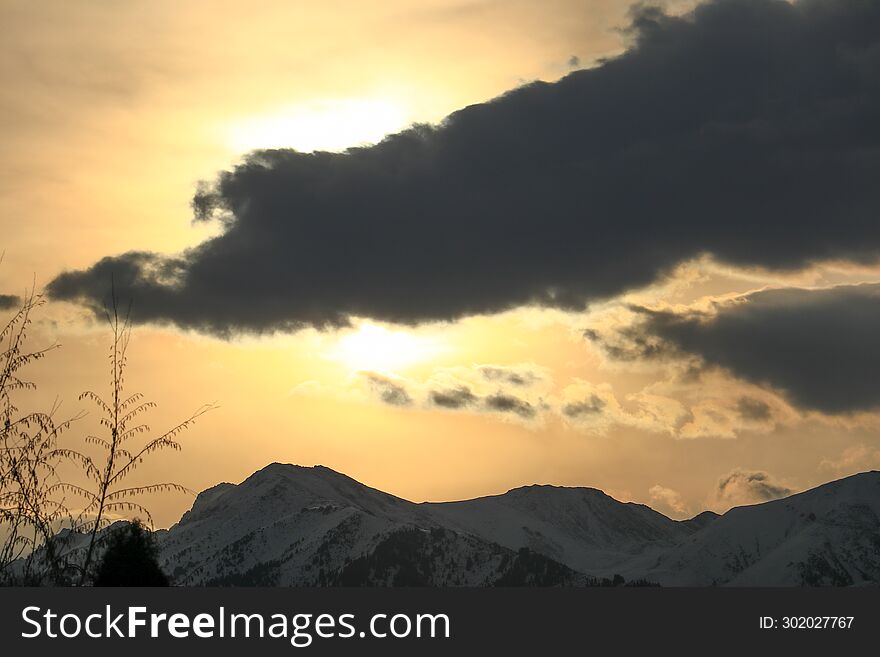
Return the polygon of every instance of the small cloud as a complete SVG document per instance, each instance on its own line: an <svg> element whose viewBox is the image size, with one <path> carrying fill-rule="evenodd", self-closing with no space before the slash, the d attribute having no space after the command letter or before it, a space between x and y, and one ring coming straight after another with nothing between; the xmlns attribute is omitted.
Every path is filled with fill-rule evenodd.
<svg viewBox="0 0 880 657"><path fill-rule="evenodd" d="M569 59L567 63L570 68L576 68L580 66L581 62L580 58L576 55L572 54Z"/></svg>
<svg viewBox="0 0 880 657"><path fill-rule="evenodd" d="M587 399L581 401L565 403L562 407L562 412L566 417L573 418L579 418L585 416L591 416L601 414L606 406L606 402L600 397L594 393Z"/></svg>
<svg viewBox="0 0 880 657"><path fill-rule="evenodd" d="M504 413L512 413L524 418L532 418L536 413L534 407L528 402L511 395L500 392L487 396L484 400L484 405L487 410Z"/></svg>
<svg viewBox="0 0 880 657"><path fill-rule="evenodd" d="M573 383L564 388L557 408L561 417L574 428L598 434L604 434L614 425L637 427L644 430L668 432L673 425L673 419L664 415L663 419L657 417L657 404L643 392L636 395L630 395L628 399L632 406L632 410L625 409L615 395L610 385L606 383L597 385L575 378Z"/></svg>
<svg viewBox="0 0 880 657"><path fill-rule="evenodd" d="M19 296L13 295L0 294L0 310L8 310L16 307L20 305L22 300Z"/></svg>
<svg viewBox="0 0 880 657"><path fill-rule="evenodd" d="M633 362L657 359L670 355L670 346L660 338L645 331L644 326L640 321L631 325L618 327L605 331L589 328L582 331L583 336L603 352L613 361L626 362Z"/></svg>
<svg viewBox="0 0 880 657"><path fill-rule="evenodd" d="M745 505L765 502L792 495L795 491L765 471L755 471L736 468L719 480L713 493L714 499L718 506L729 508L733 506Z"/></svg>
<svg viewBox="0 0 880 657"><path fill-rule="evenodd" d="M478 400L477 396L473 394L469 388L465 386L460 386L452 389L442 390L433 390L429 393L429 397L432 404L439 407L449 409L459 409L465 407L473 406Z"/></svg>
<svg viewBox="0 0 880 657"><path fill-rule="evenodd" d="M843 476L880 468L880 448L870 447L863 444L858 444L846 448L837 459L823 459L820 464L820 469L830 471L839 476Z"/></svg>
<svg viewBox="0 0 880 657"><path fill-rule="evenodd" d="M404 386L396 383L386 377L373 373L365 373L364 375L367 379L373 392L377 395L382 402L389 405L401 407L412 405L412 399Z"/></svg>
<svg viewBox="0 0 880 657"><path fill-rule="evenodd" d="M771 410L769 405L765 402L751 397L743 396L738 400L736 408L741 418L754 421L768 421L771 417Z"/></svg>
<svg viewBox="0 0 880 657"><path fill-rule="evenodd" d="M662 486L658 484L651 487L648 491L652 504L663 510L669 511L676 515L683 516L688 514L688 507L683 501L679 492Z"/></svg>
<svg viewBox="0 0 880 657"><path fill-rule="evenodd" d="M514 368L488 365L478 367L479 371L485 380L490 381L507 383L517 386L528 386L543 379L542 376L533 371L522 368Z"/></svg>

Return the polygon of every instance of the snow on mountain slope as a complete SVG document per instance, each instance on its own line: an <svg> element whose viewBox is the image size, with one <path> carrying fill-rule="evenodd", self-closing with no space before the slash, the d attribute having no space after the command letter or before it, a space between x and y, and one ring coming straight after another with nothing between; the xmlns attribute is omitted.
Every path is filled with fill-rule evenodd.
<svg viewBox="0 0 880 657"><path fill-rule="evenodd" d="M665 585L741 585L764 586L843 585L880 582L880 472L873 471L851 476L790 497L761 504L734 508L681 543L644 570L632 569L641 575Z"/></svg>
<svg viewBox="0 0 880 657"><path fill-rule="evenodd" d="M708 510L702 512L691 518L686 520L680 521L680 524L684 525L695 531L697 531L703 528L721 516L713 511Z"/></svg>
<svg viewBox="0 0 880 657"><path fill-rule="evenodd" d="M880 472L863 473L781 500L731 510L722 516L706 512L686 521L676 522L643 505L619 502L595 489L529 485L504 494L458 502L416 504L369 487L321 465L311 468L276 463L264 468L240 484L221 484L203 492L177 525L158 534L164 570L182 585L324 585L344 583L362 585L481 585L507 583L556 584L592 583L589 577L608 578L619 572L628 580L642 579L666 585L845 585L880 581Z"/></svg>
<svg viewBox="0 0 880 657"><path fill-rule="evenodd" d="M523 566L515 561L522 547L578 572L601 577L613 575L613 566L637 554L671 546L676 539L690 534L687 528L641 505L620 503L596 490L540 486L517 489L500 496L442 504L415 504L368 487L328 468L271 464L238 485L222 484L202 492L178 524L159 535L163 567L179 584L263 584L308 585L334 583L350 562L388 546L389 537L407 536L400 531L442 529L443 550L453 550L443 563L483 564L489 569L425 575L424 580L477 585L490 583L507 576L505 569ZM527 563L546 572L549 566L533 559ZM394 573L375 574L377 582L394 577ZM562 580L573 581L571 574L559 575Z"/></svg>
<svg viewBox="0 0 880 657"><path fill-rule="evenodd" d="M307 468L275 463L257 472L239 485L222 484L200 494L192 508L161 540L163 566L180 584L206 584L242 575L255 568L253 577L260 578L259 568L270 564L277 584L322 584L328 573L341 567L345 559L368 549L379 536L404 522L417 522L412 513L413 504L363 485L346 476L324 467Z"/></svg>
<svg viewBox="0 0 880 657"><path fill-rule="evenodd" d="M619 502L596 489L547 486L529 486L511 490L504 494L465 501L422 505L442 524L515 549L526 547L566 564L575 569L594 576L611 576L616 567L638 555L658 553L673 546L692 532L689 528L643 505Z"/></svg>

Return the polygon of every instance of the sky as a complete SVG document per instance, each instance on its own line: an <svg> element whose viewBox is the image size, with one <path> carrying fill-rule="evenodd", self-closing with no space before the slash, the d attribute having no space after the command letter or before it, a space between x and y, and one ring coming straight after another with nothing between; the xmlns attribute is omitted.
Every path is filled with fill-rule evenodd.
<svg viewBox="0 0 880 657"><path fill-rule="evenodd" d="M675 518L772 499L880 465L880 346L880 190L875 183L880 167L880 7L855 0L720 0L632 6L626 0L431 0L373 3L333 1L31 2L4 0L0 4L0 185L0 304L7 311L31 284L46 293L31 343L61 345L28 373L39 386L26 402L78 415L82 390L106 391L107 327L100 314L112 282L135 322L127 384L158 403L149 424L161 431L208 401L219 405L182 436L184 451L157 455L137 473L146 482L172 480L194 490L242 479L271 461L325 465L382 490L416 501L464 499L534 483L596 487L621 500L645 503ZM174 523L193 500L164 493L147 502L159 527ZM64 437L73 442L95 429L92 411Z"/></svg>

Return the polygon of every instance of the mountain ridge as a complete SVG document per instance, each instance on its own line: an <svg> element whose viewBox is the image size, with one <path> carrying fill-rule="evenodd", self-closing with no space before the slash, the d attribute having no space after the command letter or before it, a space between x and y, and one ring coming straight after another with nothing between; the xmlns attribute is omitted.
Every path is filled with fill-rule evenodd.
<svg viewBox="0 0 880 657"><path fill-rule="evenodd" d="M872 471L847 477L779 500L734 508L720 515L707 510L687 520L674 520L644 504L618 501L597 488L537 484L513 488L504 493L466 500L416 503L363 484L344 474L322 465L309 467L275 462L264 467L237 484L222 482L203 491L176 525L157 533L164 567L179 584L370 585L484 586L511 583L538 585L584 585L607 582L621 575L628 581L648 581L666 585L844 585L880 582L880 473Z"/></svg>

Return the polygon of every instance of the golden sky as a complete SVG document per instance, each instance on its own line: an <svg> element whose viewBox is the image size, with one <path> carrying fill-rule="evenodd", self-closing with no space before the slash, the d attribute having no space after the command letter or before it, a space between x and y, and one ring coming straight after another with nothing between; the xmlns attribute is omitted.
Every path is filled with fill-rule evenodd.
<svg viewBox="0 0 880 657"><path fill-rule="evenodd" d="M680 267L662 282L579 313L532 308L406 328L357 317L350 329L224 339L169 327L138 326L131 347L130 385L160 404L149 423L160 430L207 401L220 405L183 436L184 452L159 455L141 474L146 479L174 480L197 491L221 481L237 482L271 461L326 465L370 485L415 501L462 499L533 483L597 487L622 500L638 501L678 518L754 500L747 490L719 496L718 481L733 472L762 472L779 487L796 491L880 463L874 415L832 416L796 408L779 392L715 370L692 384L679 361L618 362L584 336L584 329L603 330L627 323L630 302L689 309L768 287L813 286L880 281L878 269L830 263L787 275L726 267L703 258ZM190 202L197 183L227 169L253 148L340 149L378 140L415 122L435 123L457 108L481 102L534 79L551 81L623 49L628 2L619 0L303 2L268 1L33 2L6 0L0 5L0 224L4 239L0 293L19 293L35 279L40 288L63 270L85 268L106 255L137 249L173 254L217 232L217 225L193 224ZM31 371L41 389L30 397L35 405L62 399L62 412L76 413L82 389L103 389L107 328L77 305L52 302L41 313L35 344L57 341L63 346ZM530 412L471 405L453 411L430 401L433 392L463 388L482 399L513 394ZM159 526L171 525L192 501L177 494L150 502ZM601 419L568 417L561 409L585 399L600 399ZM741 412L743 398L769 410L748 418ZM385 403L382 396L404 394L408 403ZM513 371L526 379L515 384L504 378Z"/></svg>

